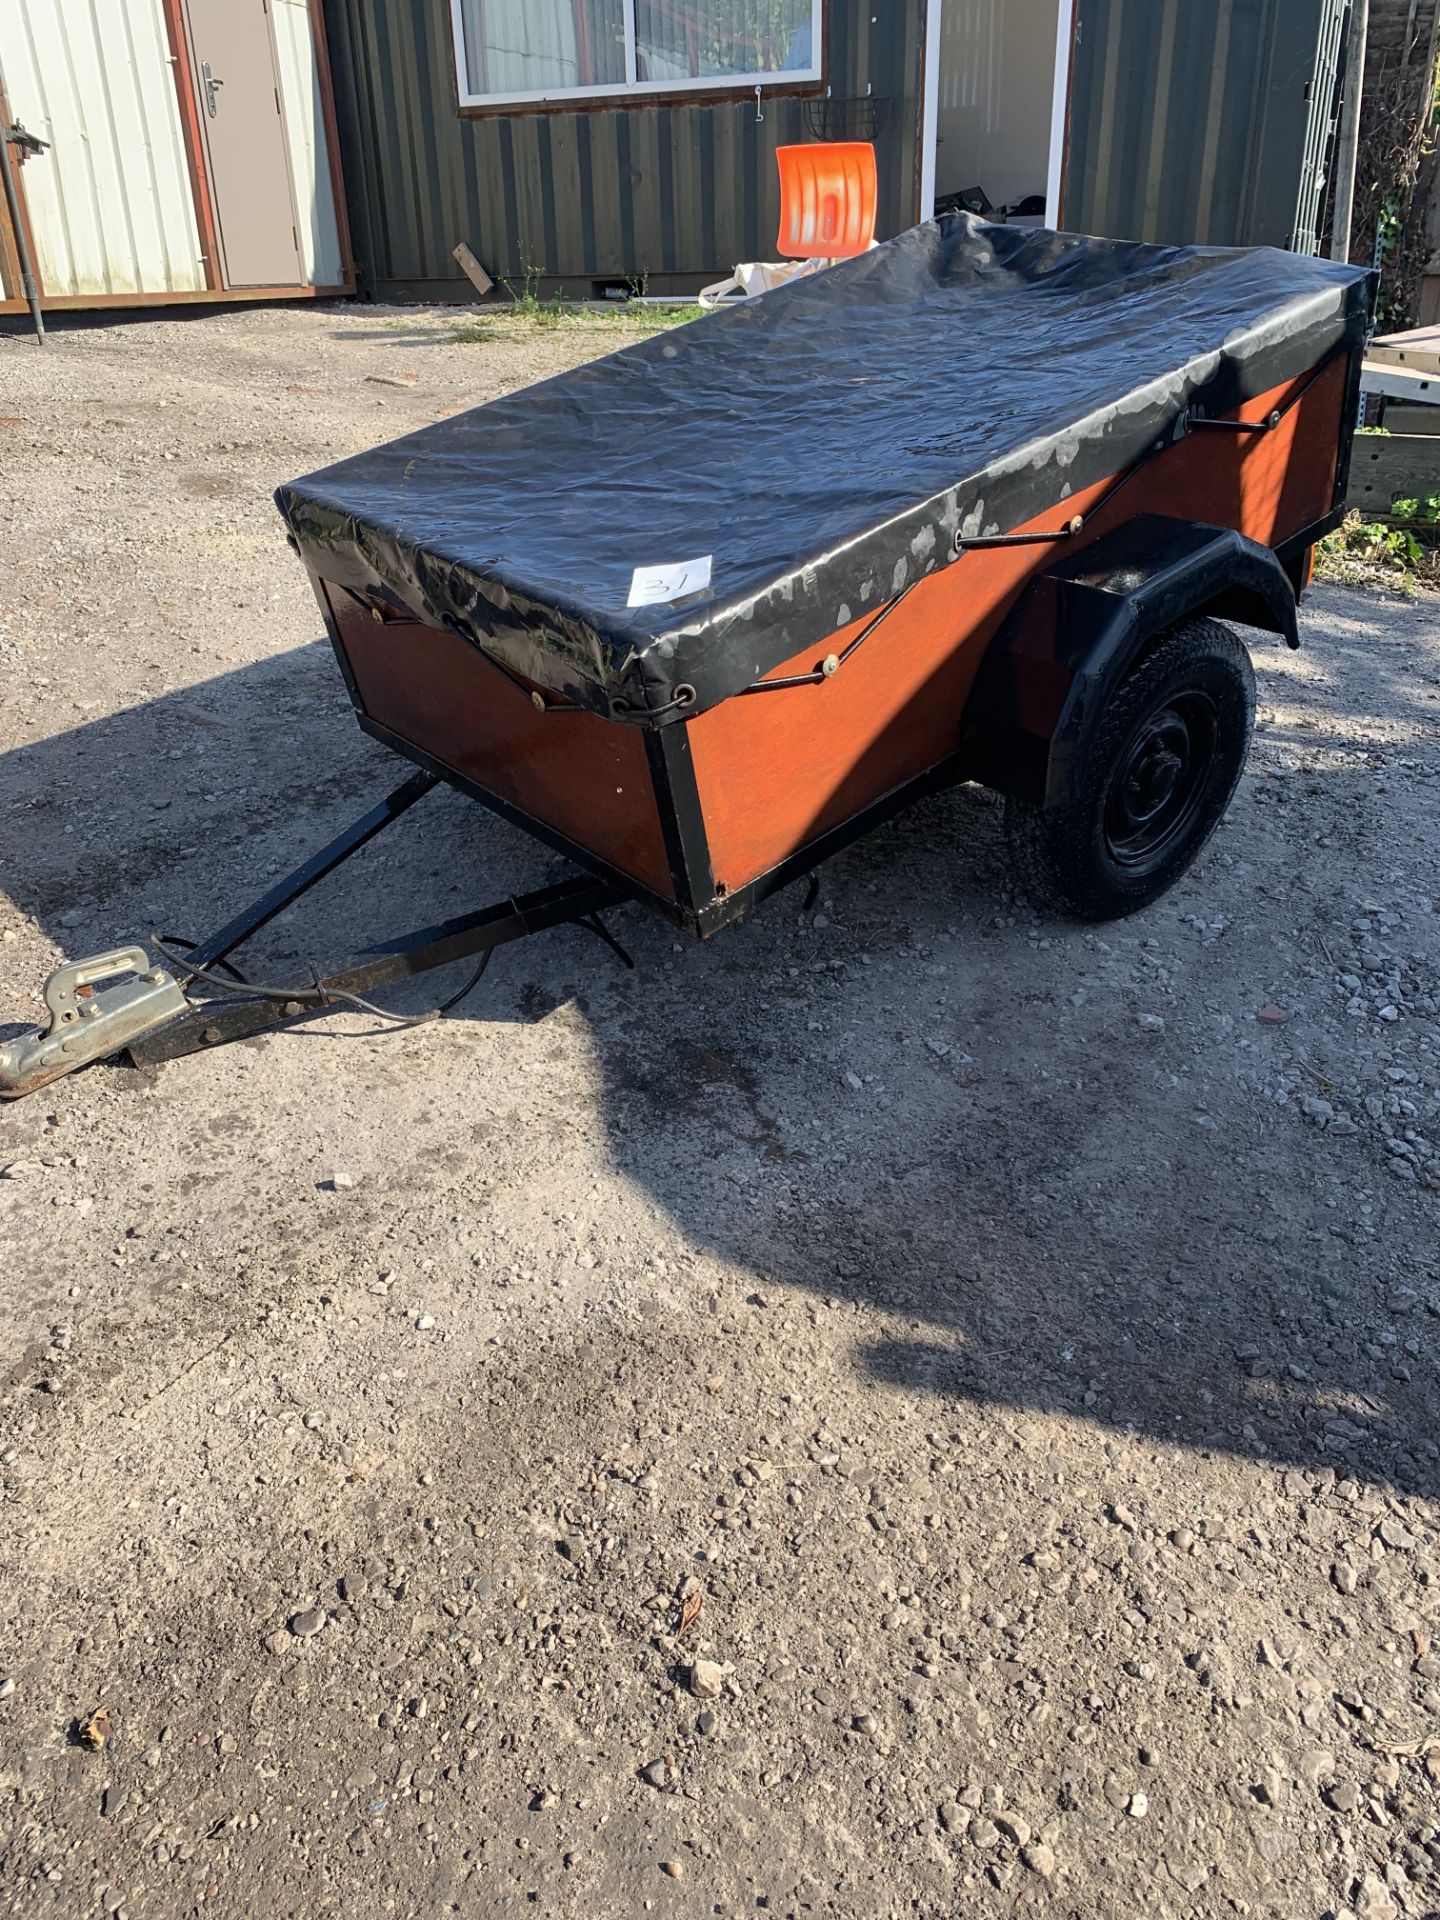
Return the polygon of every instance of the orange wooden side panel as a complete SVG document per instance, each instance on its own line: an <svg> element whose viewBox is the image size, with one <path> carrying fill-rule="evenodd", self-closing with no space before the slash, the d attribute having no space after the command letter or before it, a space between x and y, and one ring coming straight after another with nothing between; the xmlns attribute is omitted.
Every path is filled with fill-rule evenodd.
<svg viewBox="0 0 1440 1920"><path fill-rule="evenodd" d="M463 639L442 629L398 619L377 624L363 605L342 588L326 583L324 589L364 712L391 732L502 801L557 832L668 900L675 894L643 731L586 713L544 716L523 692L487 663Z"/></svg>
<svg viewBox="0 0 1440 1920"><path fill-rule="evenodd" d="M1275 430L1256 436L1199 430L1152 459L1089 521L1077 543L975 550L927 578L835 676L820 684L733 698L686 723L716 884L733 892L959 748L965 704L986 646L1030 577L1143 511L1236 528L1263 544L1276 545L1325 515L1333 501L1340 419L1348 378L1348 364L1341 358L1325 370ZM1107 480L1070 497L1014 531L1043 530L1093 510L1113 482ZM827 652L841 651L878 609L873 608L827 641L775 667L771 679L812 671ZM1234 417L1258 421L1285 407L1309 374L1249 401Z"/></svg>

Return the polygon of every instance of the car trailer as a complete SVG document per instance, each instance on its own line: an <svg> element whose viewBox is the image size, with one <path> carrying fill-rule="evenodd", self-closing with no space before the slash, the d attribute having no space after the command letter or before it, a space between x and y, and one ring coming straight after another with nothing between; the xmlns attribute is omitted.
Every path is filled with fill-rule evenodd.
<svg viewBox="0 0 1440 1920"><path fill-rule="evenodd" d="M1297 608L1315 542L1340 522L1375 278L1362 269L1271 250L1171 249L994 226L960 212L926 224L857 258L291 483L276 498L313 587L360 726L417 767L401 787L210 938L194 944L163 936L60 968L46 984L47 1027L0 1046L0 1096L17 1097L102 1058L153 1064L345 1007L428 969L479 956L472 979L429 1020L470 992L496 947L561 924L583 926L628 960L600 916L635 899L694 937L708 937L918 797L967 780L1004 796L1007 835L1027 892L1082 918L1107 919L1145 907L1187 870L1219 823L1241 774L1253 725L1253 668L1231 622L1299 643ZM575 861L575 876L407 936L293 986L247 982L229 956L443 780Z"/></svg>

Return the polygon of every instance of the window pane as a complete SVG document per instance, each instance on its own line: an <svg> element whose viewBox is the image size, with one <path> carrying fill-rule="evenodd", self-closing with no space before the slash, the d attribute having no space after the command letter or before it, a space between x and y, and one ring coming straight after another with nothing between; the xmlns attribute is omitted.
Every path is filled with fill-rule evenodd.
<svg viewBox="0 0 1440 1920"><path fill-rule="evenodd" d="M478 96L605 85L623 87L626 77L623 0L462 0L468 93Z"/></svg>
<svg viewBox="0 0 1440 1920"><path fill-rule="evenodd" d="M691 80L709 76L739 77L818 68L819 56L812 0L636 0L637 77L640 81Z"/></svg>

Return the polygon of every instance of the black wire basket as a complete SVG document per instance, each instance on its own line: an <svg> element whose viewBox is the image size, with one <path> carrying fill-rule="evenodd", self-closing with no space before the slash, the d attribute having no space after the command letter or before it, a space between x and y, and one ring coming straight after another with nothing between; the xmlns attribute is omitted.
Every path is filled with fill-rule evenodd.
<svg viewBox="0 0 1440 1920"><path fill-rule="evenodd" d="M810 136L819 141L862 141L875 139L879 123L878 103L870 96L839 98L828 96L822 99L814 99L806 101L806 124Z"/></svg>

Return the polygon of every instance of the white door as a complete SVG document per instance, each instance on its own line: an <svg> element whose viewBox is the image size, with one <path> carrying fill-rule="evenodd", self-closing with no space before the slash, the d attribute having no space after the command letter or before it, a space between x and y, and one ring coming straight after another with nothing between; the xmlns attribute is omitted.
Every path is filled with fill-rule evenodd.
<svg viewBox="0 0 1440 1920"><path fill-rule="evenodd" d="M1060 198L1074 0L929 0L927 11L925 90L922 126L921 216L930 217L936 203L957 192L982 198L996 211L1044 203L1044 220L1053 224Z"/></svg>
<svg viewBox="0 0 1440 1920"><path fill-rule="evenodd" d="M226 286L236 288L299 286L304 283L280 85L268 0L185 0L203 136Z"/></svg>

